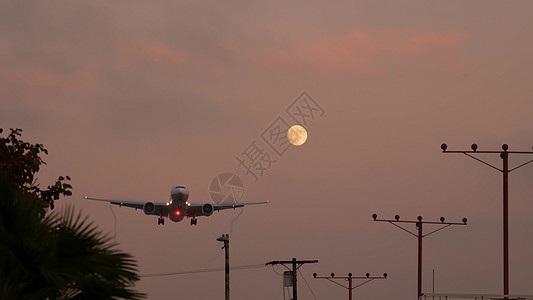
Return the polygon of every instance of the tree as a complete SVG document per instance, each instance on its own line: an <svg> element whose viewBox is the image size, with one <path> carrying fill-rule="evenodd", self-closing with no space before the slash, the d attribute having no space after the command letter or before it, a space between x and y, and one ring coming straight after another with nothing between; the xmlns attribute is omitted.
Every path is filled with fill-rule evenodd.
<svg viewBox="0 0 533 300"><path fill-rule="evenodd" d="M47 151L39 144L33 145L16 140L10 134L9 145L23 145L21 149L26 149L26 154L19 152L12 156L5 156L3 150L0 162L1 166L17 167L10 169L14 173L0 171L0 248L0 299L80 299L142 299L145 295L135 291L131 288L138 279L136 262L131 255L116 250L116 246L107 235L103 234L91 223L71 206L60 212L54 211L43 215L42 194L34 189L27 190L14 183L24 177L19 183L32 181L40 161L33 158L22 161L6 162L4 157L28 158L27 153L36 154ZM19 170L25 170L22 177Z"/></svg>
<svg viewBox="0 0 533 300"><path fill-rule="evenodd" d="M4 176L10 180L13 187L18 193L27 194L32 194L34 197L42 200L43 208L47 207L54 208L54 201L59 199L60 195L67 196L73 195L70 190L72 186L64 181L71 181L69 176L64 177L60 175L54 185L48 186L47 189L40 189L34 176L40 169L40 166L46 163L40 158L40 153L48 154L48 151L44 148L42 144L31 144L18 139L21 135L22 129L10 129L11 133L5 138L0 136L0 171ZM0 134L4 131L0 128Z"/></svg>

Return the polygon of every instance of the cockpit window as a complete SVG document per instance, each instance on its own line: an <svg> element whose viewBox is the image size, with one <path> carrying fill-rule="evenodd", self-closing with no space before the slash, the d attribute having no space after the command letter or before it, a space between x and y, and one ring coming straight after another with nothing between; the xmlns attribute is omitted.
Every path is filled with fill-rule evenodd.
<svg viewBox="0 0 533 300"><path fill-rule="evenodd" d="M187 188L183 185L178 185L175 187L176 189L181 188Z"/></svg>

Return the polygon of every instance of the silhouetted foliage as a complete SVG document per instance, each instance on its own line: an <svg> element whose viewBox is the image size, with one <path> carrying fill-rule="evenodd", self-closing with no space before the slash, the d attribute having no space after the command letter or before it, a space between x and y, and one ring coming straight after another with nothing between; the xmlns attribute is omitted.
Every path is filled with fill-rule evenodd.
<svg viewBox="0 0 533 300"><path fill-rule="evenodd" d="M61 195L66 196L72 195L70 190L72 186L64 181L71 181L69 176L60 176L54 184L44 189L40 189L35 177L41 166L45 163L40 156L40 153L49 154L42 144L32 144L20 140L22 129L10 129L11 133L5 138L0 136L0 173L11 182L12 186L17 193L27 194L31 194L36 198L43 200L42 205L46 207L54 208L54 201L59 199ZM0 128L0 134L4 131Z"/></svg>
<svg viewBox="0 0 533 300"><path fill-rule="evenodd" d="M143 299L145 295L131 289L138 279L136 262L131 255L117 250L109 237L99 232L95 226L70 207L62 211L45 213L43 203L53 206L53 201L58 199L60 195L71 196L70 185L62 182L66 178L60 177L54 186L50 186L45 190L40 190L35 183L34 176L43 162L39 156L41 152L47 153L41 144L34 145L18 140L21 130L12 128L10 136L1 139L0 148L0 299L20 299L24 300L43 299Z"/></svg>
<svg viewBox="0 0 533 300"><path fill-rule="evenodd" d="M29 194L24 195L15 193L8 180L0 179L0 251L0 299L143 299L144 295L131 289L135 281L139 280L136 263L132 256L114 249L115 245L110 238L104 235L93 225L70 207L60 212L54 212L42 217L40 204Z"/></svg>

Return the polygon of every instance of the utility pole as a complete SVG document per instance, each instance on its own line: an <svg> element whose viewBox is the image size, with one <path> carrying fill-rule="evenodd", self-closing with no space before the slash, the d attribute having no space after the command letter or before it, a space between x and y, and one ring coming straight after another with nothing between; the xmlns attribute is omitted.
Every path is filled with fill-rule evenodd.
<svg viewBox="0 0 533 300"><path fill-rule="evenodd" d="M443 143L441 147L443 153L461 153L503 173L503 262L504 294L509 295L509 260L508 233L509 229L508 208L508 176L510 172L515 170L532 162L533 160L530 160L511 169L509 169L508 159L510 154L533 154L531 151L508 151L508 144L502 144L502 150L490 151L477 151L478 147L477 144L471 144L471 150L457 151L451 151L447 150L447 145ZM499 154L503 161L503 168L501 169L472 155L474 154ZM509 299L506 296L505 299Z"/></svg>
<svg viewBox="0 0 533 300"><path fill-rule="evenodd" d="M224 244L223 249L225 249L225 300L229 300L230 298L230 276L229 272L230 268L229 263L229 234L222 234L222 236L218 238L217 237L217 241L222 241Z"/></svg>
<svg viewBox="0 0 533 300"><path fill-rule="evenodd" d="M274 265L281 264L292 272L292 284L293 296L292 300L297 300L297 273L296 273L300 267L304 264L309 263L318 263L318 260L295 260L297 259L293 257L291 261L271 261L265 264L266 265ZM293 268L292 269L288 267L286 266L289 265Z"/></svg>
<svg viewBox="0 0 533 300"><path fill-rule="evenodd" d="M418 216L416 220L400 220L400 216L398 215L395 216L395 220L383 219L377 219L377 215L373 213L372 218L376 221L387 222L416 237L418 241L418 281L417 298L421 297L422 291L422 244L423 238L429 235L448 227L452 225L467 225L467 219L465 218L462 219L463 223L449 222L445 222L445 218L443 217L440 218L440 222L430 221L422 221L422 216ZM418 233L414 233L396 224L397 223L411 223L415 224ZM423 235L423 224L434 225L442 225L437 229Z"/></svg>
<svg viewBox="0 0 533 300"><path fill-rule="evenodd" d="M352 277L352 273L348 273L348 277L335 277L335 274L333 273L330 274L331 277L317 277L317 273L313 273L313 277L317 279L325 279L338 285L346 289L348 289L349 293L349 300L352 300L352 290L365 284L376 279L386 279L387 277L387 273L384 273L383 276L375 277L377 276L372 276L371 277L369 273L366 273L366 277L361 276L359 277ZM353 288L352 281L354 279L362 279L367 280L362 283L354 287ZM339 283L333 280L343 280L348 281L348 287Z"/></svg>

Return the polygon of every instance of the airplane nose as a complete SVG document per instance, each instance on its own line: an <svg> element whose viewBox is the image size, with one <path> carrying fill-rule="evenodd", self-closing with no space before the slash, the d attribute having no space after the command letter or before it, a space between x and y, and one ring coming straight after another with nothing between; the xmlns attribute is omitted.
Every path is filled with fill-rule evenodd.
<svg viewBox="0 0 533 300"><path fill-rule="evenodd" d="M171 196L173 200L187 200L188 196L188 190L183 186L178 185L173 188L171 192Z"/></svg>

